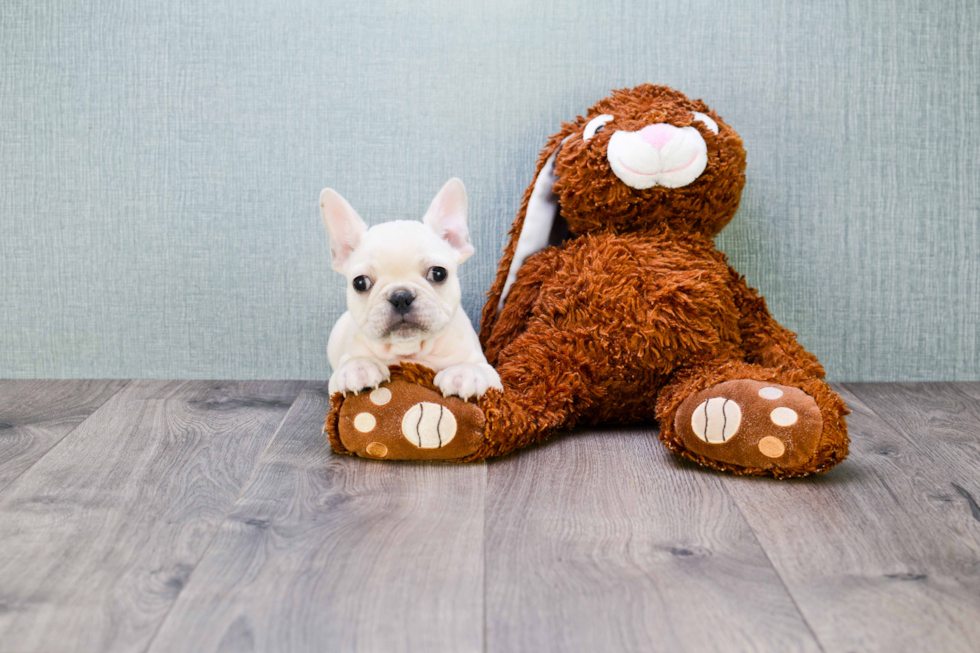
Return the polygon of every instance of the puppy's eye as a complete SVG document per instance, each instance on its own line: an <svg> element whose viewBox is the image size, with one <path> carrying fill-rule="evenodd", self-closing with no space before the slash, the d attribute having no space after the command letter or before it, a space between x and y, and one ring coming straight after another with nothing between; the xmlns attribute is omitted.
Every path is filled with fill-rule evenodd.
<svg viewBox="0 0 980 653"><path fill-rule="evenodd" d="M694 116L694 120L702 122L706 126L708 130L715 134L719 134L719 128L716 122L710 117L705 114L698 112L692 112Z"/></svg>
<svg viewBox="0 0 980 653"><path fill-rule="evenodd" d="M583 133L583 141L588 141L597 133L602 130L607 123L614 119L614 116L607 114L603 114L593 119L587 124Z"/></svg>
<svg viewBox="0 0 980 653"><path fill-rule="evenodd" d="M427 280L436 283L440 283L446 280L448 274L446 268L435 266L430 268L426 276Z"/></svg>
<svg viewBox="0 0 980 653"><path fill-rule="evenodd" d="M352 282L352 285L355 291L361 293L365 292L370 289L373 284L369 278L365 275L361 275L354 278Z"/></svg>

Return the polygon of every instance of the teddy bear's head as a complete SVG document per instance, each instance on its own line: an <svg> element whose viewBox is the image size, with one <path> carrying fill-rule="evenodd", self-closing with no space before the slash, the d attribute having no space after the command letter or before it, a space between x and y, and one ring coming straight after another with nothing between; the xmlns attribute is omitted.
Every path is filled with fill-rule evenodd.
<svg viewBox="0 0 980 653"><path fill-rule="evenodd" d="M592 107L585 116L565 125L549 144L556 149L553 192L558 196L560 211L572 234L603 232L626 233L667 225L676 230L689 230L712 236L733 218L744 183L745 155L740 136L700 100L692 100L669 87L646 85L616 91Z"/></svg>
<svg viewBox="0 0 980 653"><path fill-rule="evenodd" d="M562 130L550 138L539 159L536 173L514 225L484 312L484 329L493 323L521 266L530 255L570 237L599 233L629 234L662 229L713 236L735 216L744 182L745 152L738 134L700 100L692 100L669 87L646 84L630 89L621 89L594 105L587 114L562 125Z"/></svg>

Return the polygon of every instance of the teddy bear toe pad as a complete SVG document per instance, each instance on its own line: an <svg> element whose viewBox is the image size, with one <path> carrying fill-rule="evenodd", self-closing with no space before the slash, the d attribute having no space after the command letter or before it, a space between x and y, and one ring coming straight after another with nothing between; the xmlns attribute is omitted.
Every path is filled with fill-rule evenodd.
<svg viewBox="0 0 980 653"><path fill-rule="evenodd" d="M790 470L803 465L816 454L822 430L822 417L815 400L798 388L753 380L744 379L724 382L688 397L681 405L675 417L675 430L683 446L693 453L721 462L748 468L778 468Z"/></svg>
<svg viewBox="0 0 980 653"><path fill-rule="evenodd" d="M475 452L482 443L485 419L482 412L476 405L455 397L442 397L439 393L418 384L399 380L394 380L375 389L348 396L341 405L338 423L339 440L349 452L365 458L392 460L459 460Z"/></svg>

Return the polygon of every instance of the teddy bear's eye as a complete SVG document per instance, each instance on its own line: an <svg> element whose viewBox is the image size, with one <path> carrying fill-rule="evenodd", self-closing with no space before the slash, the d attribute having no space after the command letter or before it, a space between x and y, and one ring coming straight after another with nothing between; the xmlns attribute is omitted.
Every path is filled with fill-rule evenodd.
<svg viewBox="0 0 980 653"><path fill-rule="evenodd" d="M352 283L353 289L359 293L365 292L370 289L373 284L367 276L363 275L359 275L353 279Z"/></svg>
<svg viewBox="0 0 980 653"><path fill-rule="evenodd" d="M702 122L706 126L708 130L715 134L719 134L719 128L716 122L710 117L705 114L698 112L693 112L694 120Z"/></svg>
<svg viewBox="0 0 980 653"><path fill-rule="evenodd" d="M586 126L582 137L584 141L588 141L599 131L604 128L605 124L614 119L614 116L607 114L603 114L591 120Z"/></svg>

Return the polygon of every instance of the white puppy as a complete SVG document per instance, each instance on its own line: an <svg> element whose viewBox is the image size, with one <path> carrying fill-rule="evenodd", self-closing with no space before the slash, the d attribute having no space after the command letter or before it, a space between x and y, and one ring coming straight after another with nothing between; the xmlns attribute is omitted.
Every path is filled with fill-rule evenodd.
<svg viewBox="0 0 980 653"><path fill-rule="evenodd" d="M404 362L420 363L437 372L435 383L445 396L479 397L489 388L502 389L499 376L487 362L474 329L460 305L461 293L456 267L473 254L466 223L467 199L463 183L455 178L448 181L433 200L422 222L395 221L368 228L347 201L332 189L324 189L320 196L321 214L329 236L333 268L346 276L348 309L336 323L329 338L328 355L333 371L329 384L329 392L356 393L390 379L389 366Z"/></svg>

